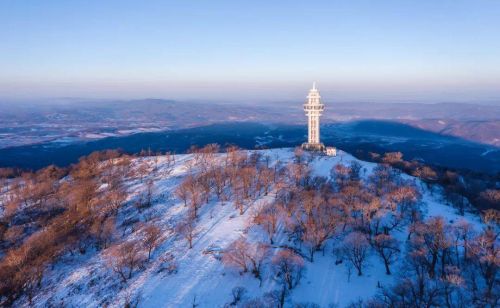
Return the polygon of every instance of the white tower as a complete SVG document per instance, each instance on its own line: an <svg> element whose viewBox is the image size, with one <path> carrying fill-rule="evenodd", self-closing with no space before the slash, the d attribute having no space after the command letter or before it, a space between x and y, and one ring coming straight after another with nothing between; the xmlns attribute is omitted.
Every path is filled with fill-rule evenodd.
<svg viewBox="0 0 500 308"><path fill-rule="evenodd" d="M311 150L323 151L325 149L324 145L320 141L320 117L325 106L321 102L321 97L316 87L315 83L313 83L313 86L309 93L307 97L307 101L304 105L304 109L305 113L308 118L308 142L303 144L302 146L304 149Z"/></svg>

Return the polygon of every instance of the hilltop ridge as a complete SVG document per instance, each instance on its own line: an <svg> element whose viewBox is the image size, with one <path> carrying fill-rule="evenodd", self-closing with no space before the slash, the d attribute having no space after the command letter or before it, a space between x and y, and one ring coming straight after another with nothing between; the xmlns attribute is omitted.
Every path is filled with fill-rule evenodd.
<svg viewBox="0 0 500 308"><path fill-rule="evenodd" d="M476 215L467 213L463 216L445 203L438 186L431 187L390 167L361 161L342 151L335 157L319 156L293 149L282 149L247 151L234 150L226 154L218 154L206 147L193 154L133 158L129 163L131 172L123 179L124 199L116 210L113 230L104 246L90 237L78 245L86 248L80 252L63 253L44 273L40 288L32 294L32 300L23 295L15 302L17 306L45 306L56 305L93 307L104 306L118 307L127 304L137 304L141 307L185 307L197 304L201 307L219 307L227 305L251 307L272 305L291 307L300 303L343 307L361 300L366 303L398 283L407 267L405 253L414 243L411 239L419 234L418 223L441 223L457 229L465 225L478 236L485 226ZM387 261L392 273L388 275L377 249L390 249L394 255ZM147 250L134 245L146 242L154 229L149 259ZM134 250L134 265L117 264ZM98 167L119 165L121 158L113 158ZM390 245L385 248L376 244L386 236L390 236ZM100 177L98 190L107 189L105 177ZM285 260L292 269L287 274L282 267ZM206 180L210 181L206 193L202 192ZM441 266L458 266L451 260ZM459 302L458 293L453 293L453 302ZM362 250L362 255L356 257L356 247ZM190 191L189 185L196 185L196 190ZM289 273L290 281L282 278ZM221 171L227 179L219 178ZM426 277L431 284L433 277Z"/></svg>

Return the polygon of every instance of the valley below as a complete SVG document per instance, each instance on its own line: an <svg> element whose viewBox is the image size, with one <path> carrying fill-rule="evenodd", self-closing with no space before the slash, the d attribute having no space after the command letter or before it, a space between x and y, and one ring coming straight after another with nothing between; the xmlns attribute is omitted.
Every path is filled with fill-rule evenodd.
<svg viewBox="0 0 500 308"><path fill-rule="evenodd" d="M266 124L247 122L234 122L183 129L140 133L116 137L109 137L88 141L73 141L69 143L47 142L14 147L0 148L0 167L15 167L31 169L38 169L53 164L64 167L77 162L79 158L92 152L110 149L120 149L127 153L138 153L142 150L155 152L162 151L169 151L183 154L193 146L201 147L211 143L217 143L223 146L234 145L247 149L264 148L291 147L299 145L306 139L307 131L305 126L288 124ZM381 153L399 151L409 160L415 159L431 164L450 168L465 169L493 174L500 171L500 151L498 147L473 142L454 137L442 135L395 122L375 120L359 120L361 121L343 122L323 125L321 133L323 142L362 157L368 157L369 152Z"/></svg>

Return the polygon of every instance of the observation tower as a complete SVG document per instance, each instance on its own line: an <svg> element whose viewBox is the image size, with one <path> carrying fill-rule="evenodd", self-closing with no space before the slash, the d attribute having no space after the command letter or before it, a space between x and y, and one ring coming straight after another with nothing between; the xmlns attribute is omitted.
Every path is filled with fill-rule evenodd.
<svg viewBox="0 0 500 308"><path fill-rule="evenodd" d="M307 98L307 102L303 105L305 113L308 118L308 142L301 145L304 150L316 151L325 151L325 147L320 141L320 117L324 109L324 106L321 101L321 97L319 92L316 88L316 85L314 81L312 89L309 92Z"/></svg>

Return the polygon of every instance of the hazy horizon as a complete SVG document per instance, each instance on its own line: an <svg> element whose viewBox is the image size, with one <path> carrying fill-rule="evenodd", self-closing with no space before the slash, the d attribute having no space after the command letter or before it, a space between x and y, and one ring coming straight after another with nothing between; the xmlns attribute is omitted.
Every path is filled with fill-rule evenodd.
<svg viewBox="0 0 500 308"><path fill-rule="evenodd" d="M300 107L305 99L304 95L285 98L274 97L262 98L240 98L234 99L194 97L190 97L146 96L112 96L94 97L90 96L44 97L40 96L34 97L18 97L0 96L0 106L10 106L15 107L43 105L47 106L68 105L72 104L91 103L102 104L126 102L157 100L166 102L171 101L178 103L198 103L211 104L234 105L241 105L268 106L273 105L296 106ZM481 100L477 99L463 100L459 99L453 100L421 99L397 98L391 99L387 98L383 99L352 99L346 98L342 99L339 97L330 95L326 96L322 94L326 103L335 109L335 104L339 104L343 105L347 104L360 105L372 104L376 105L393 104L415 104L430 105L451 104L489 106L500 107L500 99Z"/></svg>
<svg viewBox="0 0 500 308"><path fill-rule="evenodd" d="M181 100L218 100L240 102L256 101L267 102L302 99L313 81L317 81L323 96L330 101L415 102L459 102L500 104L500 24L500 2L491 0L397 1L392 0L345 2L338 1L284 2L254 1L247 3L228 1L197 3L174 1L150 1L142 3L131 1L87 1L65 2L53 1L5 1L0 4L2 46L0 50L0 99L43 99L59 97L130 99L153 97Z"/></svg>

